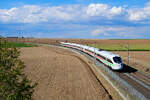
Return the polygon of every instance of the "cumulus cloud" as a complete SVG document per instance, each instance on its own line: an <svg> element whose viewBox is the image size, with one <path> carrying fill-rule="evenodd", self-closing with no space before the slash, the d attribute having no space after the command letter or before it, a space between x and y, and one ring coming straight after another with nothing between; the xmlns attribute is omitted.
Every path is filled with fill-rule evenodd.
<svg viewBox="0 0 150 100"><path fill-rule="evenodd" d="M108 5L106 4L90 4L87 9L87 14L91 16L97 16L101 14L102 14L102 15L106 13L104 12L108 9Z"/></svg>
<svg viewBox="0 0 150 100"><path fill-rule="evenodd" d="M129 9L128 12L129 20L134 21L139 21L147 19L150 19L150 4L148 4L143 8L139 8Z"/></svg>
<svg viewBox="0 0 150 100"><path fill-rule="evenodd" d="M8 9L0 9L0 21L5 22L15 22L30 23L47 22L51 22L68 21L76 21L81 20L79 21L86 20L90 20L90 17L95 16L100 16L109 18L113 16L116 16L121 14L123 10L122 11L122 7L110 7L109 5L105 4L91 4L88 6L74 5L56 6L46 6L46 7L38 5L25 5L21 7L16 7Z"/></svg>
<svg viewBox="0 0 150 100"><path fill-rule="evenodd" d="M121 7L116 8L118 7L112 7L110 10L110 14L115 15L119 15L124 12L122 12L123 10L123 8Z"/></svg>
<svg viewBox="0 0 150 100"><path fill-rule="evenodd" d="M16 22L31 23L46 22L50 21L50 22L63 20L64 21L72 20L75 16L76 15L78 15L77 9L79 9L79 6L76 5L72 6L58 6L46 7L35 5L24 5L23 7L7 9L3 10L4 9L0 9L0 21L5 22ZM81 13L81 10L80 11Z"/></svg>
<svg viewBox="0 0 150 100"><path fill-rule="evenodd" d="M5 22L10 23L8 22L23 23L34 23L47 22L52 23L71 22L89 22L95 20L98 22L105 20L107 21L112 20L124 21L131 22L145 20L150 20L150 4L148 3L142 8L127 8L123 6L115 7L117 6L111 6L107 4L97 3L99 4L89 4L88 6L74 5L55 6L49 6L31 5L26 5L19 7L15 7L8 9L0 9L0 22Z"/></svg>
<svg viewBox="0 0 150 100"><path fill-rule="evenodd" d="M118 7L114 6L115 7L110 7L109 5L105 4L90 4L87 9L86 13L88 14L86 15L93 16L101 16L111 18L109 17L120 15L123 13L123 8L122 7Z"/></svg>
<svg viewBox="0 0 150 100"><path fill-rule="evenodd" d="M0 15L1 19L0 20L4 22L22 22L29 23L27 22L31 23L29 22L35 22L40 21L37 19L43 20L42 18L40 19L39 16L40 18L39 14L35 14L39 12L41 8L39 6L35 6L31 5L30 6L26 5L20 8L13 8L6 10L2 12L0 10Z"/></svg>

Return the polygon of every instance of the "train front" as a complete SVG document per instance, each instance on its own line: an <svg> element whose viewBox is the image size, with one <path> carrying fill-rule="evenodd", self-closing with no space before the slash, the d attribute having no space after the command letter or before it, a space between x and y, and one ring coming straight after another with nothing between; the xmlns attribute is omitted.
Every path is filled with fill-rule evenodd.
<svg viewBox="0 0 150 100"><path fill-rule="evenodd" d="M114 65L112 69L115 70L122 70L123 68L122 60L120 56L117 56L113 57L113 59Z"/></svg>

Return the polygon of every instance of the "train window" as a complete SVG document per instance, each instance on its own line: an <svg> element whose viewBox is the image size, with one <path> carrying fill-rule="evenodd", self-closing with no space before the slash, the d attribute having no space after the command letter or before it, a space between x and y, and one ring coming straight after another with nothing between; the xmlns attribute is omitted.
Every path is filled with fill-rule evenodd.
<svg viewBox="0 0 150 100"><path fill-rule="evenodd" d="M106 60L111 63L113 62L109 59Z"/></svg>
<svg viewBox="0 0 150 100"><path fill-rule="evenodd" d="M113 57L114 62L117 63L121 63L122 61L120 57Z"/></svg>
<svg viewBox="0 0 150 100"><path fill-rule="evenodd" d="M86 50L90 52L92 52L88 50L88 49L84 49Z"/></svg>
<svg viewBox="0 0 150 100"><path fill-rule="evenodd" d="M98 48L98 51L102 51L103 50Z"/></svg>
<svg viewBox="0 0 150 100"><path fill-rule="evenodd" d="M98 56L104 59L107 59L103 56L98 54Z"/></svg>
<svg viewBox="0 0 150 100"><path fill-rule="evenodd" d="M104 59L107 59L103 56L100 56Z"/></svg>

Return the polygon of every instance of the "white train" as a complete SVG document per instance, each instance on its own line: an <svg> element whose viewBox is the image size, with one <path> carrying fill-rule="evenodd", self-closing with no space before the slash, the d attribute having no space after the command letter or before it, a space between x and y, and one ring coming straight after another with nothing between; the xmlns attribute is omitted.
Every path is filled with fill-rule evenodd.
<svg viewBox="0 0 150 100"><path fill-rule="evenodd" d="M72 43L60 42L61 45L67 47L77 49L86 53L92 56L95 56L96 58L97 59L104 64L110 67L111 69L116 70L122 70L123 68L122 60L120 56L121 55L111 53L111 52L106 51L98 49L99 48L89 47L91 46L82 45L74 43Z"/></svg>

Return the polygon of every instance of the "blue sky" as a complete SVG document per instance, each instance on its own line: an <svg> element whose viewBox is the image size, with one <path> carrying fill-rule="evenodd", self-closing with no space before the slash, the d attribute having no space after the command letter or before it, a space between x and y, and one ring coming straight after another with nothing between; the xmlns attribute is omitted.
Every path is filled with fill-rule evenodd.
<svg viewBox="0 0 150 100"><path fill-rule="evenodd" d="M150 0L0 0L0 35L5 36L33 37L38 38L93 38L97 39L112 38L150 38Z"/></svg>

